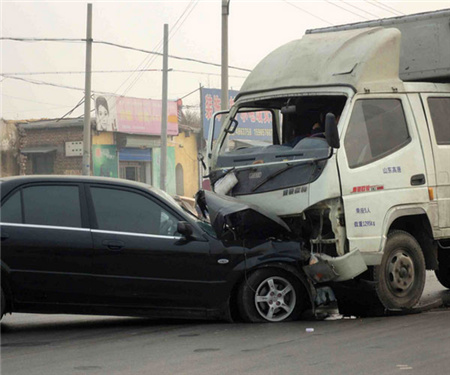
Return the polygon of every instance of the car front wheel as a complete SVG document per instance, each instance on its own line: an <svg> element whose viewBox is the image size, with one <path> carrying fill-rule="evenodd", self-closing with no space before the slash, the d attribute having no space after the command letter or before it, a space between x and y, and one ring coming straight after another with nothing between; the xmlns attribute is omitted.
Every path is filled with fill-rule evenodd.
<svg viewBox="0 0 450 375"><path fill-rule="evenodd" d="M260 269L251 274L248 279L244 281L240 288L238 296L238 305L241 317L248 322L279 322L297 319L304 309L305 303L307 297L303 287L297 278L291 274L282 270L268 268L266 269Z"/></svg>

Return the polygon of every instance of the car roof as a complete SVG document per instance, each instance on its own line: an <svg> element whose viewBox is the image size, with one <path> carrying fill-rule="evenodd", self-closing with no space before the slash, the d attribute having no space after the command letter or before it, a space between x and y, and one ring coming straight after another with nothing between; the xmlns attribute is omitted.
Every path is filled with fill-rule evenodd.
<svg viewBox="0 0 450 375"><path fill-rule="evenodd" d="M177 202L168 194L163 191L152 186L144 183L117 178L89 176L63 175L28 175L24 176L16 176L0 178L1 194L2 198L12 190L19 186L30 183L49 182L56 182L95 183L108 184L112 186L117 186L143 189L149 191L165 202L169 204L177 210L181 210Z"/></svg>

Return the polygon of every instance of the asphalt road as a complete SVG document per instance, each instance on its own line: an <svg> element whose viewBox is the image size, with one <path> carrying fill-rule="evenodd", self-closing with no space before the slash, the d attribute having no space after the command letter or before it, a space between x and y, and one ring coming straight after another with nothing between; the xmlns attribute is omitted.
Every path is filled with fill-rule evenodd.
<svg viewBox="0 0 450 375"><path fill-rule="evenodd" d="M21 374L159 374L272 374L346 374L447 374L450 363L450 307L439 307L411 315L356 319L344 319L328 321L302 321L279 324L232 324L221 322L187 321L168 321L132 318L94 317L63 315L16 314L4 317L1 326L1 373L6 375ZM422 305L426 305L440 298L450 301L450 291L440 287L432 274L428 274Z"/></svg>

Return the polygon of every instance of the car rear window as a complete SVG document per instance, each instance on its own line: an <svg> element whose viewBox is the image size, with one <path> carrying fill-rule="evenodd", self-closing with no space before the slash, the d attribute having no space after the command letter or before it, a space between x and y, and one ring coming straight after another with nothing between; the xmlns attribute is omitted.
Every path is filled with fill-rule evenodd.
<svg viewBox="0 0 450 375"><path fill-rule="evenodd" d="M22 223L22 208L21 204L20 191L15 193L5 201L1 208L0 215L1 215L0 220L5 223Z"/></svg>
<svg viewBox="0 0 450 375"><path fill-rule="evenodd" d="M78 186L46 185L34 186L23 188L24 222L27 224L47 225L69 227L81 227L81 212L79 192Z"/></svg>

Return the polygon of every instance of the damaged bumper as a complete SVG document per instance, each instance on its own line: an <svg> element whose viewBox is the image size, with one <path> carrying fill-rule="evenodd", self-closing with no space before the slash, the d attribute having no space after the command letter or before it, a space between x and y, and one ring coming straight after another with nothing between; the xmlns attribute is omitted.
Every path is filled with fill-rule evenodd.
<svg viewBox="0 0 450 375"><path fill-rule="evenodd" d="M354 250L344 255L337 257L333 257L323 254L315 254L314 259L318 260L311 264L303 267L305 274L315 283L345 281L350 280L361 274L367 270L367 266L362 255L359 250Z"/></svg>

